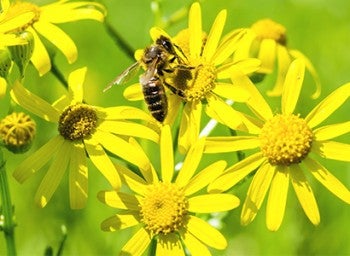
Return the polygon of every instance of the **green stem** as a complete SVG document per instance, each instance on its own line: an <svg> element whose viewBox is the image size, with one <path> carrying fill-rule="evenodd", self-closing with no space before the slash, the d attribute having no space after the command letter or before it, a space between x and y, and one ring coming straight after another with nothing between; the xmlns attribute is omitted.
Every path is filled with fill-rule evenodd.
<svg viewBox="0 0 350 256"><path fill-rule="evenodd" d="M5 162L3 159L3 154L1 150L0 151L0 189L2 204L2 213L4 218L3 222L2 229L4 232L4 234L7 246L7 255L16 255L16 249L15 245L14 232L15 224L13 218L13 207L11 201L10 193L8 183L7 175L5 166Z"/></svg>
<svg viewBox="0 0 350 256"><path fill-rule="evenodd" d="M112 25L111 25L107 20L103 23L109 35L115 42L126 54L126 55L132 59L134 59L134 49L126 42Z"/></svg>
<svg viewBox="0 0 350 256"><path fill-rule="evenodd" d="M67 90L68 88L68 83L65 78L64 76L58 68L54 61L53 61L52 62L52 66L50 70L50 71L62 84ZM53 60L53 57L52 59Z"/></svg>

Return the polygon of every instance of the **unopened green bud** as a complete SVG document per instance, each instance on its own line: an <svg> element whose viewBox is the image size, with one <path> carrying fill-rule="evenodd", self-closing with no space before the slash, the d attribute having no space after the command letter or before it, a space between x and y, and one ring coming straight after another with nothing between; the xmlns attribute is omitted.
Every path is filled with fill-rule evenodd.
<svg viewBox="0 0 350 256"><path fill-rule="evenodd" d="M29 115L21 112L17 113L18 112L14 112L0 121L0 137L2 140L5 147L9 150L14 153L22 153L27 151L30 147L35 136L36 132L36 126L35 122L31 119Z"/></svg>
<svg viewBox="0 0 350 256"><path fill-rule="evenodd" d="M7 78L7 76L11 67L11 61L12 63L10 52L5 48L1 49L0 50L0 76L4 78Z"/></svg>
<svg viewBox="0 0 350 256"><path fill-rule="evenodd" d="M27 66L32 56L34 48L34 39L33 34L27 31L21 31L23 32L19 32L18 36L22 38L26 41L27 41L27 44L18 45L10 46L8 47L10 51L12 56L12 60L15 62L19 69L21 75L24 76L24 73Z"/></svg>

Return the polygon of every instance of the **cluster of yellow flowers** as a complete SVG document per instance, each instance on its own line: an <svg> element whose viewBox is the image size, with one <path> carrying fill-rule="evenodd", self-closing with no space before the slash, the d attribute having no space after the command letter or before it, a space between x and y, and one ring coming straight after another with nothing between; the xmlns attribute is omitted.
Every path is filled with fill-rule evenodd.
<svg viewBox="0 0 350 256"><path fill-rule="evenodd" d="M185 255L184 245L193 255L210 255L209 247L221 250L227 247L226 237L195 213L225 212L238 207L241 200L227 191L249 175L253 175L241 212L241 223L246 226L254 220L267 194L266 223L268 229L274 231L279 228L283 220L290 181L305 214L314 225L320 224L320 216L314 194L304 172L309 173L333 194L345 202L350 204L350 191L322 165L316 160L315 156L342 161L350 161L350 145L332 140L350 131L350 121L323 126L319 125L347 101L350 95L350 83L341 86L322 101L305 118L295 111L303 83L305 70L309 71L317 88L311 97L316 98L320 95L320 82L313 65L301 52L287 48L285 28L269 19L258 21L249 28L236 29L222 36L227 13L224 9L217 15L209 32L203 31L200 3L193 3L188 14L188 27L172 37L159 27L149 30L154 44L135 53L137 64L144 68L139 83L127 87L123 95L130 100L149 100L151 113L129 106L113 106L105 108L87 104L84 100L83 82L88 68L84 67L69 73L67 93L52 104L26 89L19 78L11 86L10 96L18 105L49 122L57 123L57 134L15 168L12 176L21 184L49 162L49 167L35 195L35 200L40 207L46 207L67 169L69 173L70 208L77 209L85 207L88 197L88 159L110 183L111 188L98 194L99 201L119 210L116 214L102 222L101 227L103 231L115 231L134 226L140 227L122 249L121 255L141 255L155 238L157 255ZM54 24L90 18L102 22L107 12L102 5L92 2L73 2L62 0L40 7L31 3L18 1L12 4L7 0L1 0L0 27L1 51L23 53L0 55L1 91L4 95L12 61L22 67L22 76L29 60L42 76L51 69L50 56L39 36L44 37L53 43L71 63L77 59L77 49L73 40ZM278 67L276 84L267 94L271 96L281 96L281 110L278 114L270 107L252 81L258 77L262 79ZM216 154L247 150L252 154L230 166L223 160L219 160L198 171L201 160L207 154ZM202 108L210 119L243 134L238 136L208 136L202 125ZM159 145L160 169L154 167L140 142L134 138L150 140ZM24 125L22 120L16 118L18 124L12 130L7 119L0 124L0 134L4 142L16 141L11 134ZM164 104L166 116L164 122L158 122L151 114L158 103ZM176 168L174 147L185 157L180 167ZM232 102L248 106L252 113L241 112L232 107ZM137 168L137 173L114 160L114 155ZM129 67L114 83L119 83L132 71ZM151 99L153 89L160 99L156 102ZM22 131L23 137L33 139L32 135ZM178 139L171 134L178 130Z"/></svg>

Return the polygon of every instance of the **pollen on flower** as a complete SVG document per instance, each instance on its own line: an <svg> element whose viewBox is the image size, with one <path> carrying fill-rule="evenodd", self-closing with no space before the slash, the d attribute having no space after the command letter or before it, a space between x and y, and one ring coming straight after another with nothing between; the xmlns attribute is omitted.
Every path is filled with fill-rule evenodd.
<svg viewBox="0 0 350 256"><path fill-rule="evenodd" d="M15 1L10 7L6 15L6 17L12 18L25 12L31 11L34 15L33 17L28 23L14 31L12 32L18 32L26 30L29 27L39 20L41 12L39 6L29 2Z"/></svg>
<svg viewBox="0 0 350 256"><path fill-rule="evenodd" d="M183 97L185 101L189 102L199 100L201 100L205 98L207 94L215 88L216 71L214 65L203 63L191 66L188 66L188 69L180 69L182 68L177 69L173 78L173 83L176 88L180 89L183 93L182 97Z"/></svg>
<svg viewBox="0 0 350 256"><path fill-rule="evenodd" d="M282 45L286 45L286 28L280 24L273 21L274 20L268 19L263 19L258 21L251 26L252 30L256 33L258 38L261 39L272 39L276 41L278 43Z"/></svg>
<svg viewBox="0 0 350 256"><path fill-rule="evenodd" d="M65 139L70 140L80 140L85 138L93 133L96 127L98 118L95 110L91 107L85 104L74 104L76 105L71 105L67 107L62 113L59 120L59 124L58 128L59 132Z"/></svg>
<svg viewBox="0 0 350 256"><path fill-rule="evenodd" d="M313 134L311 130L307 125L306 121L298 116L291 114L287 115L279 114L266 122L261 131L260 137L261 143L261 149L264 155L272 165L288 165L301 162L306 157L310 151L313 139Z"/></svg>
<svg viewBox="0 0 350 256"><path fill-rule="evenodd" d="M17 113L18 112L14 112L1 120L0 125L0 136L5 146L11 151L15 153L20 153L28 150L35 136L36 132L36 125L34 121L27 115L21 112Z"/></svg>
<svg viewBox="0 0 350 256"><path fill-rule="evenodd" d="M146 194L140 204L141 210L140 212L142 221L145 225L146 229L155 235L160 234L168 234L175 231L185 225L188 206L188 202L184 194L183 190L176 186L176 184L159 182L155 184L150 185Z"/></svg>

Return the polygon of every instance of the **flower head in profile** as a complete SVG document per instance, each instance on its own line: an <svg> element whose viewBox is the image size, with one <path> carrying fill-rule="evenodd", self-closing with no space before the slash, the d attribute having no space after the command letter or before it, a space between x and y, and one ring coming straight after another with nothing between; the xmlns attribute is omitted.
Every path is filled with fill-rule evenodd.
<svg viewBox="0 0 350 256"><path fill-rule="evenodd" d="M207 246L222 250L228 245L222 234L206 222L194 214L199 213L210 213L231 210L239 205L239 199L232 194L203 194L202 189L207 186L209 182L222 172L226 165L225 161L219 161L212 164L195 174L197 168L202 156L204 141L200 139L188 152L182 166L176 176L174 172L174 157L172 143L172 138L169 125L162 126L160 138L160 178L153 167L147 171L142 171L143 177L138 176L126 168L119 168L123 180L131 192L103 191L98 194L98 198L104 203L119 210L116 214L102 222L101 227L103 231L115 231L131 227L137 227L137 231L122 249L121 255L142 255L154 238L156 242L156 255L185 255L183 245L189 250L192 255L210 255Z"/></svg>
<svg viewBox="0 0 350 256"><path fill-rule="evenodd" d="M299 96L304 76L305 65L301 59L293 61L287 73L281 100L281 113L275 115L252 83L251 88L254 99L250 106L259 118L250 117L246 119L246 127L251 136L224 137L211 137L207 139L205 153L227 152L248 149L257 149L258 151L245 159L229 168L208 187L211 192L225 191L236 184L245 177L256 170L244 203L241 215L241 223L246 226L254 219L269 189L266 211L266 223L269 230L277 230L281 225L285 210L288 188L290 182L305 213L311 222L315 225L319 224L320 218L318 207L310 184L306 175L311 175L331 192L345 202L350 204L350 191L321 164L316 160L315 156L342 161L350 161L350 144L341 143L333 140L335 138L350 131L350 121L323 126L316 128L319 124L325 120L350 97L350 83L345 84L336 90L315 107L305 118L294 112Z"/></svg>
<svg viewBox="0 0 350 256"><path fill-rule="evenodd" d="M248 30L241 41L242 43L238 48L234 55L234 59L237 60L244 59L250 57L255 57L261 60L261 66L257 73L260 74L269 74L275 71L277 65L277 78L273 89L266 93L270 96L280 96L282 92L282 88L287 71L290 64L294 59L298 58L303 59L306 65L306 69L309 71L313 78L316 86L316 89L311 98L315 98L319 97L321 90L320 82L316 71L313 65L309 59L299 51L295 49L290 49L287 45L287 32L285 27L278 23L270 19L262 19L254 23Z"/></svg>
<svg viewBox="0 0 350 256"><path fill-rule="evenodd" d="M41 38L42 37L48 40L60 50L65 56L69 63L73 63L77 58L77 49L75 44L71 38L61 29L56 24L71 22L79 20L90 19L98 21L103 21L105 14L105 8L100 4L93 2L80 1L76 2L71 2L68 0L60 0L43 6L39 6L33 3L24 1L16 1L11 5L9 6L8 15L13 14L21 14L25 11L30 10L33 14L30 20L13 30L17 32L28 31L34 36L34 52L31 61L40 74L43 75L51 69L51 65L50 56Z"/></svg>
<svg viewBox="0 0 350 256"><path fill-rule="evenodd" d="M144 138L157 142L159 137L155 131L143 125L130 121L126 119L139 119L154 122L148 114L135 108L122 106L106 108L88 105L83 100L83 84L86 72L86 67L73 71L68 78L69 92L52 104L31 93L18 82L15 83L11 92L11 96L19 105L47 121L57 124L58 133L44 145L17 166L13 174L14 178L21 183L25 181L52 159L50 166L35 195L35 200L38 205L43 207L48 203L59 184L66 170L69 169L69 187L71 208L81 208L85 206L88 194L88 177L87 156L97 168L116 189L120 187L121 183L115 167L105 151L106 150L119 157L134 164L142 169L148 168L148 164L138 149L122 138L132 136Z"/></svg>
<svg viewBox="0 0 350 256"><path fill-rule="evenodd" d="M168 98L169 103L168 116L164 123L171 123L175 118L181 103L185 101L181 122L179 137L179 148L182 153L186 152L198 137L199 133L203 102L207 102L206 111L209 116L217 118L226 114L226 109L228 106L221 97L240 102L247 100L249 95L240 84L228 82L229 80L236 71L240 71L244 76L257 70L260 65L260 61L256 59L246 59L234 62L229 58L237 48L238 43L246 31L244 30L237 31L224 41L220 41L226 18L226 10L222 10L217 16L207 37L202 28L201 8L198 2L191 5L189 13L189 23L188 28L182 31L172 39L178 58L169 65L172 72L164 72L163 83L169 89ZM141 94L134 91L137 90L140 92L140 85L134 85L125 90L125 96L129 99L138 99L142 98ZM172 38L159 28L152 28L150 32L154 43L161 35ZM241 122L237 120L237 126Z"/></svg>

